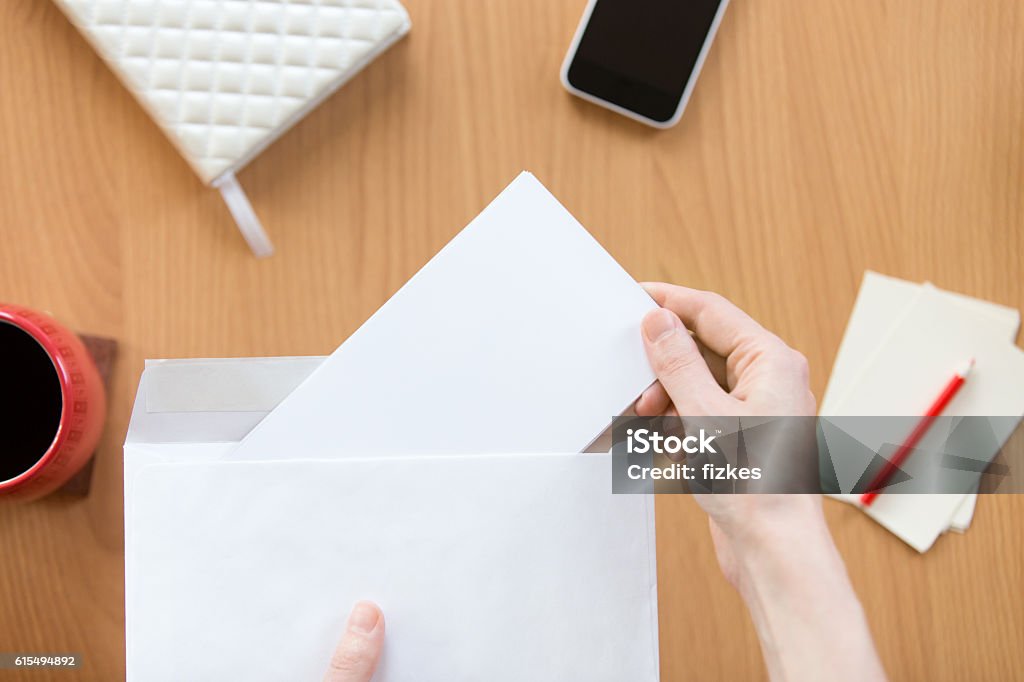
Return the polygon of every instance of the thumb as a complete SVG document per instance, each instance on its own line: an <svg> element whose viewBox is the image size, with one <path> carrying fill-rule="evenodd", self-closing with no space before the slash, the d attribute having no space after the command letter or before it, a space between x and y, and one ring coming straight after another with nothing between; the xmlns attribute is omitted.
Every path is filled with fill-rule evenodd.
<svg viewBox="0 0 1024 682"><path fill-rule="evenodd" d="M671 399L680 416L713 416L725 412L726 395L714 378L696 343L675 313L663 308L648 312L642 323L642 331L646 352L652 368Z"/></svg>
<svg viewBox="0 0 1024 682"><path fill-rule="evenodd" d="M348 619L345 632L332 656L329 668L324 678L325 682L370 682L380 658L384 640L384 619L379 607L369 601L360 601L354 607Z"/></svg>

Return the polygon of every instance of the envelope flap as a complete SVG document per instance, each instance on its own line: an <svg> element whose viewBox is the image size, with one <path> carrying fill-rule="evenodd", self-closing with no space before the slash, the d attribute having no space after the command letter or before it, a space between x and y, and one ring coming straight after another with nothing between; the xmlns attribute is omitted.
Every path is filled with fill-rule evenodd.
<svg viewBox="0 0 1024 682"><path fill-rule="evenodd" d="M149 360L141 378L125 443L177 443L238 442L323 362L323 356L225 359Z"/></svg>

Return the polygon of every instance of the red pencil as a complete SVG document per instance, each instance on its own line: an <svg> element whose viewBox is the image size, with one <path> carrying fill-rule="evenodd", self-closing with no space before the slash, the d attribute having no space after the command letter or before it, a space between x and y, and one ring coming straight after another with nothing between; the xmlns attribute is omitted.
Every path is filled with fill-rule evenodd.
<svg viewBox="0 0 1024 682"><path fill-rule="evenodd" d="M867 491L860 496L860 503L865 506L870 506L885 484L895 471L909 456L916 445L926 433L934 421L943 411L961 388L975 363L973 358L956 373L933 403L908 437L871 483Z"/></svg>

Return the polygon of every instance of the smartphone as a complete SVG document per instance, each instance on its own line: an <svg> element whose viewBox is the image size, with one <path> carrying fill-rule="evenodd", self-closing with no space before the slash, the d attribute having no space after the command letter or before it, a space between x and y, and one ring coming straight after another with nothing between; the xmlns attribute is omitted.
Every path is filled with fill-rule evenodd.
<svg viewBox="0 0 1024 682"><path fill-rule="evenodd" d="M652 126L666 128L678 122L689 98L704 60L729 0L590 0L563 65L561 77L564 87L575 95Z"/></svg>

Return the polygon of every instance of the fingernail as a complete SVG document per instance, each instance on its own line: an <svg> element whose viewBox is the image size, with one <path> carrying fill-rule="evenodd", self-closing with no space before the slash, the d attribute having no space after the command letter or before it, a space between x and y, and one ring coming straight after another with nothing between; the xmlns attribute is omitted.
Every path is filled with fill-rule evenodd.
<svg viewBox="0 0 1024 682"><path fill-rule="evenodd" d="M647 314L644 319L642 325L643 332L649 341L656 342L670 334L677 333L681 326L681 323L678 317L670 311L665 309L658 309Z"/></svg>
<svg viewBox="0 0 1024 682"><path fill-rule="evenodd" d="M358 602L353 609L349 617L348 624L348 629L355 632L363 634L368 634L374 630L379 620L379 611L374 605L368 602Z"/></svg>

